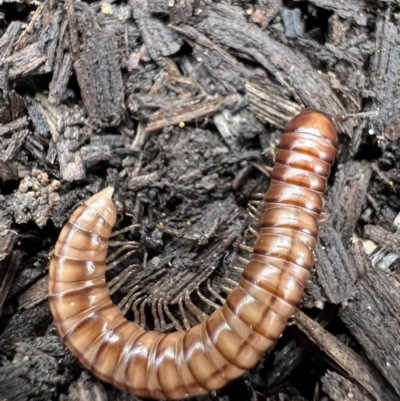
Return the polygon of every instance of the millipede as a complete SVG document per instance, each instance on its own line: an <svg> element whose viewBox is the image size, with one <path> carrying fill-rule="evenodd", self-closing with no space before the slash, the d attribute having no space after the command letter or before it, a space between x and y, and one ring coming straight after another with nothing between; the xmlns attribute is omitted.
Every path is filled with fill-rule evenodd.
<svg viewBox="0 0 400 401"><path fill-rule="evenodd" d="M265 195L265 210L260 221L260 230L251 259L244 269L238 284L230 293L222 307L216 310L204 321L186 331L163 333L148 331L124 317L119 308L113 304L105 277L108 242L117 218L116 209L112 200L113 188L109 187L96 194L76 209L60 233L49 268L49 304L58 331L67 347L86 369L99 379L136 396L157 399L178 399L220 389L255 366L264 354L281 335L303 296L303 291L314 263L314 250L319 229L318 221L323 205L323 195L337 151L338 139L333 120L328 114L312 109L306 109L288 123L277 150L269 188Z"/></svg>

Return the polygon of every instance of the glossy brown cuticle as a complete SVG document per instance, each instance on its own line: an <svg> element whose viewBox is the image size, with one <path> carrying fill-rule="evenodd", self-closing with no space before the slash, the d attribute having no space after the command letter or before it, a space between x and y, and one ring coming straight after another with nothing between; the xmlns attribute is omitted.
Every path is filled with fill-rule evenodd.
<svg viewBox="0 0 400 401"><path fill-rule="evenodd" d="M310 270L314 262L313 252L318 232L318 218L322 208L322 194L325 189L331 166L336 156L337 136L331 117L316 110L306 110L290 122L282 138L271 177L270 187L265 196L266 210L261 219L261 229L251 260L245 268L238 286L229 295L225 304L205 321L186 332L162 333L144 330L136 324L126 320L119 309L112 303L105 279L105 262L110 234L116 220L116 211L112 198L113 188L107 188L95 195L75 211L61 232L51 261L49 275L49 302L56 326L66 345L85 367L100 379L140 397L179 399L186 396L203 394L220 388L255 366L282 333L288 320L301 300Z"/></svg>

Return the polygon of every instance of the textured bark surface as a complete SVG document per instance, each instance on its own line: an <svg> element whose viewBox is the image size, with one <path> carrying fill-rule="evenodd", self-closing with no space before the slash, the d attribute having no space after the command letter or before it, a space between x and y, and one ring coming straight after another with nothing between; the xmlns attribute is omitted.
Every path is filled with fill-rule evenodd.
<svg viewBox="0 0 400 401"><path fill-rule="evenodd" d="M340 135L340 148L327 193L316 252L316 263L299 314L255 370L216 393L197 399L208 400L328 401L333 400L400 400L399 371L400 304L399 293L400 129L399 2L313 0L305 1L118 0L110 1L0 0L0 400L126 400L136 399L99 382L86 372L65 348L54 327L47 302L48 263L61 228L77 205L107 185L114 185L118 219L106 276L114 301L130 320L161 332L187 329L221 306L238 279L251 250L276 149L286 123L304 107L321 108L335 117Z"/></svg>

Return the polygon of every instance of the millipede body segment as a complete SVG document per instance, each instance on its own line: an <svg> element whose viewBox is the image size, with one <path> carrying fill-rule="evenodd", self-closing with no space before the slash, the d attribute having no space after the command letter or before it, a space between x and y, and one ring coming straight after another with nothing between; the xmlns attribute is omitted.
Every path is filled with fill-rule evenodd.
<svg viewBox="0 0 400 401"><path fill-rule="evenodd" d="M265 211L261 219L261 229L251 260L245 268L240 281L227 298L226 303L205 321L185 332L161 333L143 330L139 325L125 319L120 310L112 303L105 278L105 262L110 234L116 220L116 211L112 198L113 189L109 187L93 196L75 211L61 232L51 261L49 275L49 302L56 326L66 345L85 367L100 379L140 397L179 399L186 396L203 394L221 388L256 365L267 349L271 347L281 334L300 301L314 261L313 253L318 232L318 220L322 207L322 196L336 155L337 137L333 122L329 116L316 110L305 110L289 123L280 143L271 177L271 184L265 196Z"/></svg>

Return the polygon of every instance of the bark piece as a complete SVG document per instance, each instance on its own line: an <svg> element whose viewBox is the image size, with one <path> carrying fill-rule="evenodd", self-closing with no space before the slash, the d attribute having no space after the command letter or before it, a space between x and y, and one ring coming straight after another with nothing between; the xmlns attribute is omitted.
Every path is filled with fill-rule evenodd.
<svg viewBox="0 0 400 401"><path fill-rule="evenodd" d="M280 43L274 40L259 28L240 19L233 20L228 16L222 14L218 9L209 11L205 17L197 25L197 29L213 41L220 45L232 48L258 62L264 67L295 97L298 102L307 106L325 110L332 115L344 114L344 107L326 82L311 65L309 61L302 55L294 52ZM347 122L338 125L342 131L351 136L352 130Z"/></svg>
<svg viewBox="0 0 400 401"><path fill-rule="evenodd" d="M5 162L12 160L22 146L25 140L29 133L28 129L17 130L10 138L3 139L0 144L0 161Z"/></svg>
<svg viewBox="0 0 400 401"><path fill-rule="evenodd" d="M17 233L14 231L10 230L11 223L4 222L4 224L0 224L0 262L4 260L11 252L14 244L17 238ZM5 204L4 198L0 200L2 200Z"/></svg>
<svg viewBox="0 0 400 401"><path fill-rule="evenodd" d="M365 390L378 401L395 401L399 399L381 376L377 370L365 359L360 356L337 338L325 330L313 320L299 310L295 311L295 323L300 330L326 354L360 385Z"/></svg>
<svg viewBox="0 0 400 401"><path fill-rule="evenodd" d="M19 251L11 252L15 242L17 239L17 233L8 229L1 225L0 226L0 317L1 317L6 299L10 291L22 257L22 253Z"/></svg>
<svg viewBox="0 0 400 401"><path fill-rule="evenodd" d="M124 112L124 94L121 69L119 58L118 49L115 43L116 38L109 35L99 27L95 14L85 2L68 0L66 4L70 38L70 52L72 56L74 68L81 91L82 98L88 115L92 123L100 127L119 125Z"/></svg>
<svg viewBox="0 0 400 401"><path fill-rule="evenodd" d="M27 395L27 399L53 399L57 391L57 386L64 385L65 379L59 372L59 365L57 355L52 356L47 352L52 348L55 355L54 347L49 348L49 341L54 343L54 339L39 337L36 338L27 338L16 344L15 354L11 366L5 366L9 368L7 373L9 378L19 383L21 387L8 387L7 394L10 400L20 400L20 397Z"/></svg>
<svg viewBox="0 0 400 401"><path fill-rule="evenodd" d="M390 8L388 6L386 15L378 17L375 28L376 48L380 50L375 52L371 65L370 73L371 79L371 88L374 92L373 109L379 109L379 116L373 120L375 126L378 132L382 132L385 127L389 132L400 123L400 105L397 101L400 83L400 71L398 68L400 61L400 35L398 27L396 23L391 21Z"/></svg>
<svg viewBox="0 0 400 401"><path fill-rule="evenodd" d="M37 115L35 121L36 125L44 132L47 129L50 133L57 152L59 163L60 173L63 179L67 181L75 181L85 178L86 172L81 153L80 148L85 141L90 138L92 131L92 127L88 126L87 121L84 116L84 110L78 106L70 107L63 105L56 107L50 104L46 96L42 94L37 94L36 99Z"/></svg>
<svg viewBox="0 0 400 401"><path fill-rule="evenodd" d="M61 184L59 181L54 180L50 182L47 175L39 170L33 170L30 176L25 177L21 182L18 190L9 198L9 208L13 211L16 224L25 224L33 220L41 229L46 225L47 221L50 216L52 208L59 202L59 196L57 191Z"/></svg>
<svg viewBox="0 0 400 401"><path fill-rule="evenodd" d="M44 1L36 10L29 24L26 29L22 31L18 29L20 34L17 40L14 35L9 34L11 42L6 51L6 57L0 63L8 64L8 75L10 79L15 79L22 76L43 74L52 71L57 45L59 41L59 34L61 21L64 13L61 5L53 7L49 1ZM13 32L19 28L14 26ZM11 46L13 42L12 52L10 52Z"/></svg>
<svg viewBox="0 0 400 401"><path fill-rule="evenodd" d="M176 33L162 23L162 21L151 15L148 6L148 0L130 0L129 3L132 7L132 11L133 17L140 31L148 53L153 60L160 62L165 58L179 51L182 44L182 41Z"/></svg>
<svg viewBox="0 0 400 401"><path fill-rule="evenodd" d="M200 33L194 28L188 25L182 24L179 26L172 26L173 29L183 35L189 42L193 48L193 55L201 65L205 67L209 73L218 81L224 85L227 92L225 93L230 93L243 90L247 79L250 74L249 70L221 47L217 45Z"/></svg>
<svg viewBox="0 0 400 401"><path fill-rule="evenodd" d="M0 161L0 181L4 182L18 179L18 166L13 161L5 162Z"/></svg>
<svg viewBox="0 0 400 401"><path fill-rule="evenodd" d="M0 54L3 56L0 60L0 66L2 66L6 59L12 52L13 47L21 31L22 27L21 22L17 21L12 21L8 27L5 33L1 36L0 41Z"/></svg>
<svg viewBox="0 0 400 401"><path fill-rule="evenodd" d="M67 50L68 42L66 37L68 21L64 20L60 27L60 41L55 58L54 65L54 70L53 77L49 85L49 95L48 99L50 104L56 105L60 103L63 95L67 87L72 70L72 58Z"/></svg>
<svg viewBox="0 0 400 401"><path fill-rule="evenodd" d="M364 276L358 280L355 288L356 296L340 313L342 319L361 345L369 359L375 364L400 396L400 384L398 378L400 374L400 367L398 363L400 356L400 345L398 339L398 332L400 325L400 316L398 312L400 307L400 281L397 275L390 274L372 267L364 252L359 252L353 256L359 259L357 263L362 264L365 271Z"/></svg>
<svg viewBox="0 0 400 401"><path fill-rule="evenodd" d="M28 121L26 116L23 116L7 124L0 126L0 136L5 136L3 135L9 134L15 131L20 130L24 128L28 125Z"/></svg>
<svg viewBox="0 0 400 401"><path fill-rule="evenodd" d="M369 164L356 161L351 161L346 164L339 167L339 171L336 175L335 183L330 192L326 205L326 209L329 214L329 220L340 234L344 244L348 244L353 234L356 223L360 216L364 205L367 199L367 192L371 177L371 167Z"/></svg>
<svg viewBox="0 0 400 401"><path fill-rule="evenodd" d="M77 382L75 382L70 386L68 391L68 395L61 394L60 401L108 401L109 399L106 393L102 384L98 382L94 384L89 374L84 371L80 376Z"/></svg>
<svg viewBox="0 0 400 401"><path fill-rule="evenodd" d="M234 113L229 110L224 110L214 115L213 121L228 147L233 150L240 150L242 146L242 142L243 138L252 138L264 131L263 125L258 121L254 115L246 109L243 109Z"/></svg>
<svg viewBox="0 0 400 401"><path fill-rule="evenodd" d="M81 153L85 168L87 168L97 164L102 161L108 161L112 158L115 153L122 153L124 149L125 142L122 136L112 135L102 135L100 136L93 136L91 139L90 144L86 145L81 148Z"/></svg>
<svg viewBox="0 0 400 401"><path fill-rule="evenodd" d="M262 74L255 74L246 82L246 100L249 105L251 111L262 121L270 124L283 130L287 124L293 117L299 113L301 108L294 102L290 100L288 93L280 86L274 83Z"/></svg>
<svg viewBox="0 0 400 401"><path fill-rule="evenodd" d="M359 25L364 26L367 24L367 15L364 10L363 3L357 0L310 0L310 4L311 3L319 7L331 10L342 18L351 20L355 22ZM302 0L294 0L297 2Z"/></svg>
<svg viewBox="0 0 400 401"><path fill-rule="evenodd" d="M321 228L316 249L316 268L319 282L329 302L336 304L346 304L348 300L354 297L354 285L358 275L357 269L353 265L352 261L348 256L346 248L344 246L340 235L330 223L324 223Z"/></svg>
<svg viewBox="0 0 400 401"><path fill-rule="evenodd" d="M38 280L26 290L19 295L18 300L19 309L20 308L30 309L39 303L47 299L48 293L48 276L45 276Z"/></svg>
<svg viewBox="0 0 400 401"><path fill-rule="evenodd" d="M335 372L328 371L322 379L321 378L323 391L328 394L332 401L374 401L374 398L369 395L358 386L354 383Z"/></svg>
<svg viewBox="0 0 400 401"><path fill-rule="evenodd" d="M282 8L280 13L283 23L285 30L285 36L292 39L303 36L305 29L305 25L302 16L302 11L298 8L290 9L286 8Z"/></svg>
<svg viewBox="0 0 400 401"><path fill-rule="evenodd" d="M220 97L205 99L203 95L192 99L189 105L187 103L180 100L169 106L168 109L161 110L151 115L148 123L146 127L145 132L149 134L156 132L168 126L176 125L182 122L188 122L206 117L207 116L215 114L216 112L225 108L229 108L234 107L238 100L238 97L235 93L226 97Z"/></svg>
<svg viewBox="0 0 400 401"><path fill-rule="evenodd" d="M398 234L390 232L379 226L369 225L364 226L364 237L368 238L380 245L387 250L395 253L400 256L400 239Z"/></svg>
<svg viewBox="0 0 400 401"><path fill-rule="evenodd" d="M372 41L367 33L355 32L352 37L346 36L346 41L337 45L328 42L322 45L315 41L305 38L298 38L298 43L308 52L312 51L319 60L324 63L327 63L330 69L334 69L337 63L342 60L354 65L358 69L352 72L350 77L340 77L341 84L338 85L338 89L342 92L349 92L354 87L350 87L351 80L363 73L362 68L369 56L375 53L375 43ZM366 88L356 88L360 92L366 97L373 94L372 93L368 93ZM359 86L363 82L360 78ZM357 93L353 89L353 93Z"/></svg>
<svg viewBox="0 0 400 401"><path fill-rule="evenodd" d="M31 387L28 382L23 376L23 370L21 366L16 367L15 365L7 361L0 366L0 399L3 401L10 401L14 400L23 401L28 401L28 397L31 393Z"/></svg>
<svg viewBox="0 0 400 401"><path fill-rule="evenodd" d="M271 21L278 13L282 5L282 0L256 0L255 9L251 17L252 21L260 25L262 29L266 29Z"/></svg>

